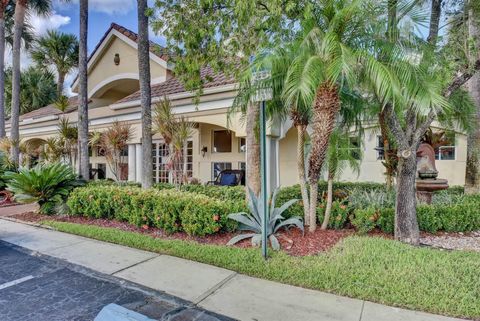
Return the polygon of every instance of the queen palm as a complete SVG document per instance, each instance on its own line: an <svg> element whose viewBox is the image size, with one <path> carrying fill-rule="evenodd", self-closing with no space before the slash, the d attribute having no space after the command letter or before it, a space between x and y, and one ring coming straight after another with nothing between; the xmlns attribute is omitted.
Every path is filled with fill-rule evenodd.
<svg viewBox="0 0 480 321"><path fill-rule="evenodd" d="M46 35L39 38L35 43L31 51L31 56L34 62L39 66L46 68L53 65L56 70L58 78L57 83L57 98L62 95L65 78L70 71L78 66L78 62L79 44L76 36L72 34L68 34L53 30L49 30Z"/></svg>
<svg viewBox="0 0 480 321"><path fill-rule="evenodd" d="M148 188L152 186L153 180L152 149L152 126L151 103L150 69L150 60L149 56L150 50L150 45L148 35L148 7L147 0L138 0L138 4L137 8L138 12L138 58L139 74L141 98L142 122L142 178L141 180L143 188Z"/></svg>
<svg viewBox="0 0 480 321"><path fill-rule="evenodd" d="M15 4L13 0L1 0L0 3L0 138L5 136L5 77L4 73L5 67L4 65L5 51L6 44L13 45L13 17ZM23 33L22 31L22 36L25 46L28 47L28 44L32 41L33 37L31 31L31 26L27 23L25 23Z"/></svg>
<svg viewBox="0 0 480 321"><path fill-rule="evenodd" d="M88 25L88 0L80 0L79 21L80 21L79 32L79 70L78 74L79 80L79 97L78 118L79 116L78 129L79 171L79 176L86 180L90 178L89 171L89 154L88 150L89 144L88 106L88 93L87 72L88 62L87 47Z"/></svg>
<svg viewBox="0 0 480 321"><path fill-rule="evenodd" d="M11 130L10 137L14 142L19 142L19 125L20 103L20 66L21 42L25 24L25 19L27 11L43 15L48 14L51 10L52 0L17 0L15 5L14 22L14 30L12 54L12 91L11 114ZM12 149L12 160L15 164L19 164L19 148L18 143L15 143Z"/></svg>

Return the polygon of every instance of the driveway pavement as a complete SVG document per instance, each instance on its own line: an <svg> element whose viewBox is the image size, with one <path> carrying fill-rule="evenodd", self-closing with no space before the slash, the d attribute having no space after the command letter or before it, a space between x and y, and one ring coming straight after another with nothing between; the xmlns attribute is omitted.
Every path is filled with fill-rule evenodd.
<svg viewBox="0 0 480 321"><path fill-rule="evenodd" d="M32 253L27 250L0 241L0 317L2 321L60 321L75 320L82 321L93 320L102 308L109 303L115 303L158 320L184 320L225 321L230 319L212 314L194 306L189 302L121 280L74 265L54 258Z"/></svg>

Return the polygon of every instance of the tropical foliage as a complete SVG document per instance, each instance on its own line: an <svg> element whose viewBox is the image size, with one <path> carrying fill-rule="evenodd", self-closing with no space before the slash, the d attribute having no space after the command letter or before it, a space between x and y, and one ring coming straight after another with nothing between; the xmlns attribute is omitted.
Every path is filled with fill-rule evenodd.
<svg viewBox="0 0 480 321"><path fill-rule="evenodd" d="M7 189L14 193L15 200L22 203L26 203L37 202L40 207L40 213L45 214L51 214L55 212L55 207L66 201L69 194L75 187L82 185L82 182L78 181L76 175L71 167L67 165L59 163L51 164L38 165L31 169L22 168L17 172L8 172L3 175L7 181Z"/></svg>
<svg viewBox="0 0 480 321"><path fill-rule="evenodd" d="M262 226L266 225L266 231L269 242L274 250L280 250L280 244L275 234L282 228L287 229L292 226L294 226L304 231L303 223L299 217L293 217L286 219L281 215L291 206L299 200L295 199L288 201L279 208L274 207L278 190L274 192L270 201L270 208L268 212L267 222L264 222L263 215L263 206L265 206L259 197L258 198L250 188L249 190L249 207L250 213L243 212L231 214L227 217L239 223L238 230L252 232L234 236L228 243L229 246L245 239L251 238L252 245L259 246L262 244Z"/></svg>
<svg viewBox="0 0 480 321"><path fill-rule="evenodd" d="M20 110L21 114L29 112L48 105L54 103L57 99L55 75L51 72L47 70L42 70L34 66L31 66L21 72L20 81ZM10 108L12 95L12 71L10 68L6 70L5 81L5 99L7 112L10 112Z"/></svg>

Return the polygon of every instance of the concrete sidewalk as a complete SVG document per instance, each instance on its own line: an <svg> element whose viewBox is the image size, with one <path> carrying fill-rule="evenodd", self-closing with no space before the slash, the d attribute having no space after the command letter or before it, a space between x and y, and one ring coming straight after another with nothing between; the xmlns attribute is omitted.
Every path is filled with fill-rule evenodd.
<svg viewBox="0 0 480 321"><path fill-rule="evenodd" d="M313 320L329 321L333 320L358 321L448 321L461 320L436 315L390 307L361 300L348 298L250 277L238 274L232 271L170 256L147 252L15 222L0 218L0 239L31 250L55 257L158 290L192 302L205 309L239 320L276 321Z"/></svg>

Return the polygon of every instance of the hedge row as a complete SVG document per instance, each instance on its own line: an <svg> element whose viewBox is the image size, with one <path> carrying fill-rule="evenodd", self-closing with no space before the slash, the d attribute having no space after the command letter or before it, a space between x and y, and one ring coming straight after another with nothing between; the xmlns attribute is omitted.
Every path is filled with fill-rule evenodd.
<svg viewBox="0 0 480 321"><path fill-rule="evenodd" d="M145 190L135 187L131 187L108 185L104 186L89 186L75 189L70 195L67 202L71 214L95 218L115 219L139 226L145 225L160 228L169 233L184 231L190 235L202 236L215 233L221 230L231 231L236 228L235 222L226 218L229 213L242 211L246 210L244 202L222 201L198 194L173 190L164 190L160 191L155 189Z"/></svg>
<svg viewBox="0 0 480 321"><path fill-rule="evenodd" d="M181 191L189 192L204 195L213 198L221 200L230 201L244 201L246 195L244 186L231 186L233 187L225 186L205 185L191 184L180 186ZM176 187L174 185L166 183L159 183L154 185L154 188L161 190L166 190L173 189Z"/></svg>
<svg viewBox="0 0 480 321"><path fill-rule="evenodd" d="M417 217L420 230L426 232L435 233L439 231L454 232L467 232L480 230L480 196L476 195L464 196L459 202L449 205L442 204L436 205L430 205L422 204L417 206ZM355 209L350 216L351 223L361 232L367 232L374 228L378 228L387 233L394 233L394 222L395 210L392 208L377 208L371 207L364 209Z"/></svg>

